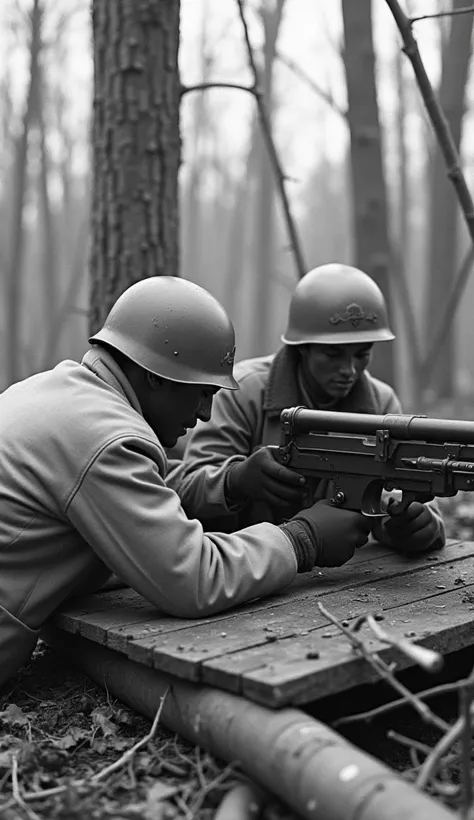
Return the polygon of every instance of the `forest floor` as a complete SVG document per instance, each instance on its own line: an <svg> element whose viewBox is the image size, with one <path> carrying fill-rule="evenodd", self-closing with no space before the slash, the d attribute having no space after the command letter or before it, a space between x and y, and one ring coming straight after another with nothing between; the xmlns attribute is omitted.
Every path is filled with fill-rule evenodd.
<svg viewBox="0 0 474 820"><path fill-rule="evenodd" d="M229 766L160 727L151 739L126 758L127 752L147 737L151 723L120 703L82 674L62 661L59 654L40 643L29 665L16 676L0 697L0 820L122 820L192 820L210 820L225 795L242 777L237 766ZM364 748L410 777L411 764L407 749L385 740L391 725L396 725L397 731L434 745L434 741L414 713L407 714L401 716L399 711L389 713L384 720L363 725ZM467 494L459 494L455 498L443 501L442 505L449 536L474 541L474 500ZM261 811L262 820L296 820L296 816L279 802L271 800ZM446 720L453 721L457 718L456 700L448 697L439 706ZM347 737L357 743L357 735L348 731ZM104 770L112 764L117 764L109 773Z"/></svg>

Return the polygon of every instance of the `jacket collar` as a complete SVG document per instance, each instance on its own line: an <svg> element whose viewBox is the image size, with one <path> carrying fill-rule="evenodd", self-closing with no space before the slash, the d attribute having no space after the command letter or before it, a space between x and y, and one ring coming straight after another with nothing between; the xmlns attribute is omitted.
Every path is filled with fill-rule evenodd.
<svg viewBox="0 0 474 820"><path fill-rule="evenodd" d="M264 398L264 411L272 415L280 413L283 409L301 404L302 400L301 393L298 383L299 354L296 348L284 345L276 354L270 368L269 376Z"/></svg>
<svg viewBox="0 0 474 820"><path fill-rule="evenodd" d="M300 359L297 348L284 345L276 354L271 365L267 386L265 392L263 409L271 416L280 414L283 409L300 405L307 405L317 409L314 405L308 405L308 401L303 396L298 377ZM375 387L369 374L365 371L361 377L348 395L330 409L340 412L373 413L379 413Z"/></svg>
<svg viewBox="0 0 474 820"><path fill-rule="evenodd" d="M85 354L82 360L81 364L96 375L107 384L126 398L135 411L143 415L141 408L136 395L130 383L109 351L99 345L93 345Z"/></svg>

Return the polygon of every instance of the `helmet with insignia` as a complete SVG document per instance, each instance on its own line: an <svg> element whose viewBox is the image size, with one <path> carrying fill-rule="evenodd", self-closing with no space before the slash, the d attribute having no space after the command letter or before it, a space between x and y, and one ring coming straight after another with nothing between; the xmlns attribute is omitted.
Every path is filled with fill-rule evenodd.
<svg viewBox="0 0 474 820"><path fill-rule="evenodd" d="M317 267L307 273L299 282L295 290L290 304L287 328L281 338L284 343L289 345L314 344L336 344L367 343L394 339L395 337L389 326L387 306L381 290L371 277L357 268L339 263L332 263Z"/></svg>

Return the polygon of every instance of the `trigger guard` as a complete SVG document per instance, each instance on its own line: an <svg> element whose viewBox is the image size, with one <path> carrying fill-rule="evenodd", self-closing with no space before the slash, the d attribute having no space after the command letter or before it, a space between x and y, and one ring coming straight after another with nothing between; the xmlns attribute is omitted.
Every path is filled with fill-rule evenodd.
<svg viewBox="0 0 474 820"><path fill-rule="evenodd" d="M382 506L382 498L384 490L382 481L377 480L368 485L363 495L361 502L361 511L364 516L376 518L386 517L388 513Z"/></svg>

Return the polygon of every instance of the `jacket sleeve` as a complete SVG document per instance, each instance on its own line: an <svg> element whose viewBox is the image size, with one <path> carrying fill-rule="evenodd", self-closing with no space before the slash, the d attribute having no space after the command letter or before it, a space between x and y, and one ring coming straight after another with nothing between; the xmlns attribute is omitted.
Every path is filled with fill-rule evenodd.
<svg viewBox="0 0 474 820"><path fill-rule="evenodd" d="M87 467L67 503L67 513L72 524L109 568L156 607L172 615L193 618L215 613L248 600L275 592L292 581L297 569L294 551L288 538L279 528L267 523L258 524L231 535L212 533L205 534L200 523L186 517L177 494L166 485L161 473L165 470L165 457L157 458L158 448L151 441L135 436L125 436L108 443Z"/></svg>
<svg viewBox="0 0 474 820"><path fill-rule="evenodd" d="M261 424L261 412L257 397L252 397L241 382L240 390L236 391L221 390L214 398L211 418L209 422L199 422L188 441L183 460L183 470L180 477L180 485L176 487L187 515L203 519L229 515L241 509L246 503L232 505L227 501L225 493L225 479L230 466L237 461L245 460L253 451L254 441L258 439L258 429Z"/></svg>

